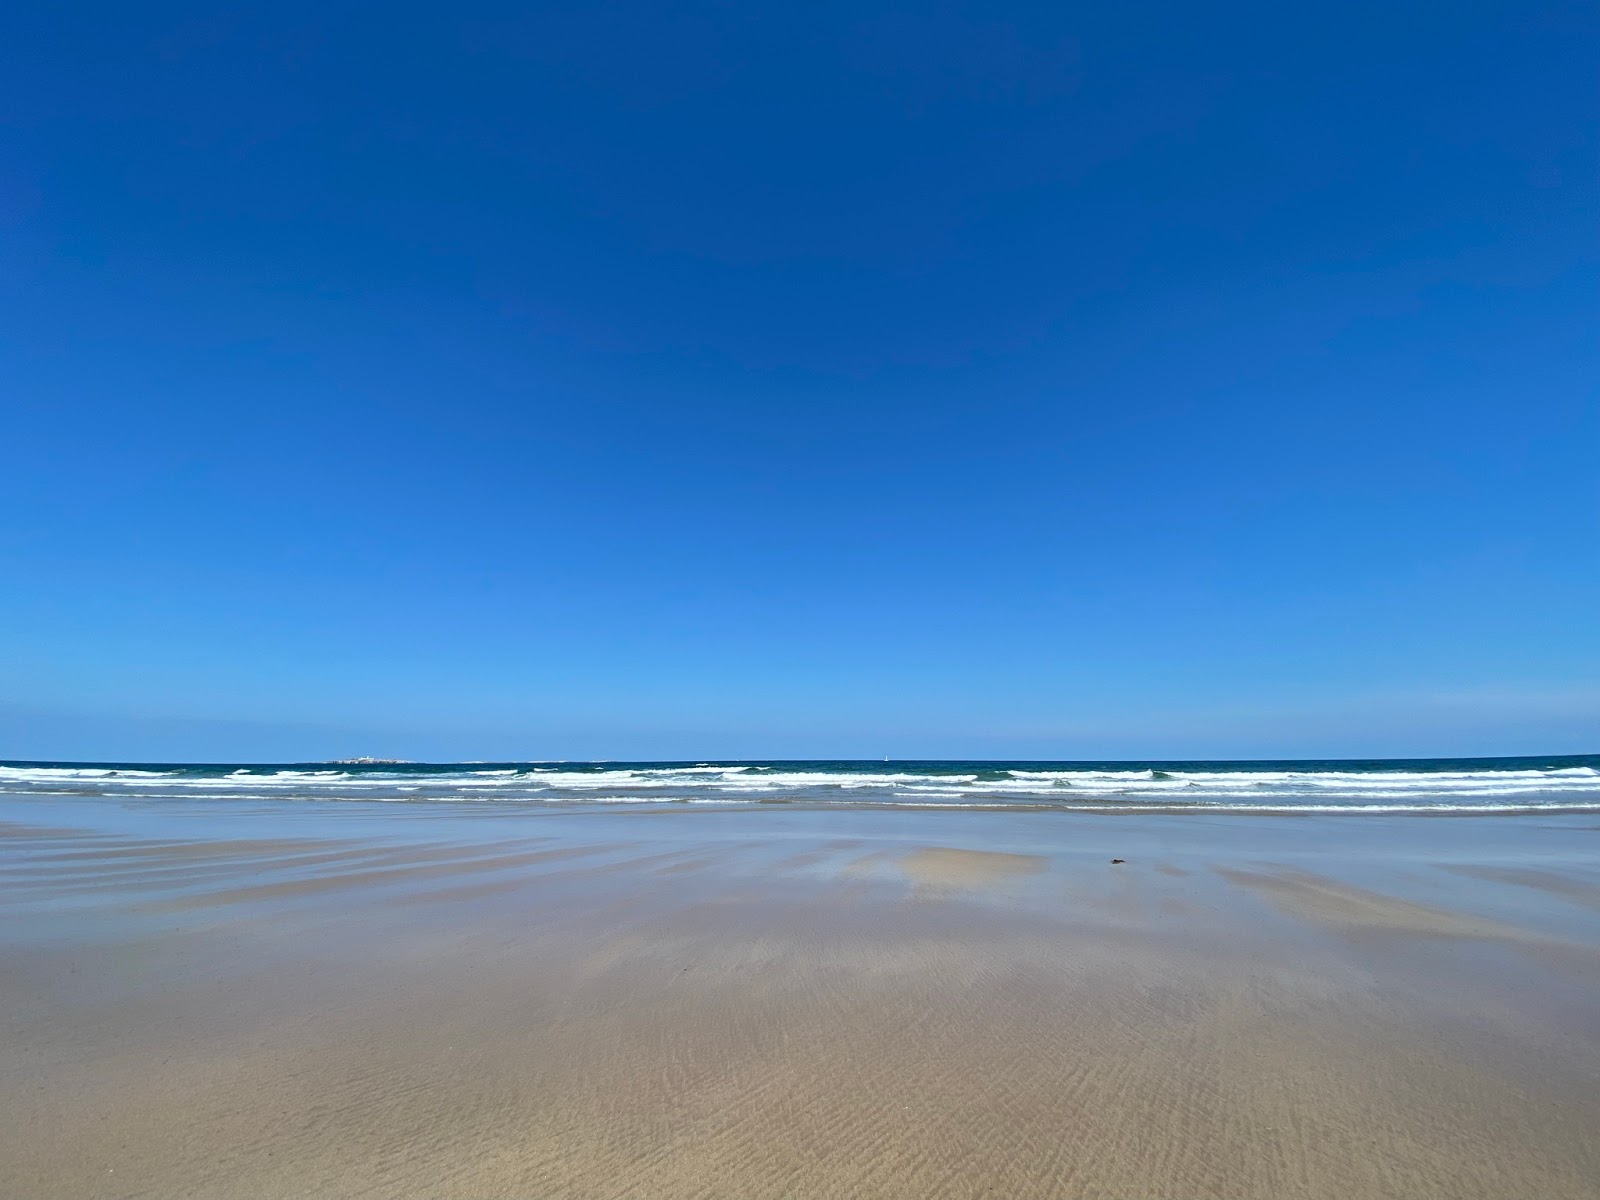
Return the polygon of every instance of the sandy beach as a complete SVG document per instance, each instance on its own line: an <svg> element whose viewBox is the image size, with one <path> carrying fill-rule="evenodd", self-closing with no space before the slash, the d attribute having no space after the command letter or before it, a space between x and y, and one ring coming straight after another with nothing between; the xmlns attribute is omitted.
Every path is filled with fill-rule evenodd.
<svg viewBox="0 0 1600 1200"><path fill-rule="evenodd" d="M9 804L0 827L0 1195L23 1197L1261 1197L1600 1197L1600 821L1592 815L1317 817L766 810L503 813L369 805L333 812L179 814L68 799Z"/></svg>

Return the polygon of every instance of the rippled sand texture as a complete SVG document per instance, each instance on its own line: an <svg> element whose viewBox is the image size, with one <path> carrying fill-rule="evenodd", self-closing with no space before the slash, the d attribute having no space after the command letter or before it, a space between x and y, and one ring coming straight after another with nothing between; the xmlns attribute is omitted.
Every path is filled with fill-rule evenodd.
<svg viewBox="0 0 1600 1200"><path fill-rule="evenodd" d="M1484 860L1428 861L1442 822L1413 818L1386 836L1417 845L1374 870L1362 853L1338 854L1339 820L1133 826L1074 819L698 813L525 822L517 837L479 835L467 820L415 828L342 821L339 837L169 837L72 827L15 823L0 830L0 1195L23 1197L1263 1197L1600 1197L1600 952L1590 900L1599 830L1572 828L1567 859L1530 851L1503 865L1520 826L1483 826Z"/></svg>

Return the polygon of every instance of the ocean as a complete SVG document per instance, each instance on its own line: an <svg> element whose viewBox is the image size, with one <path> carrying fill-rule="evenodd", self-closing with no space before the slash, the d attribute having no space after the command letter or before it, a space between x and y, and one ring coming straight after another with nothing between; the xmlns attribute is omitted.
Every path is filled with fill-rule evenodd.
<svg viewBox="0 0 1600 1200"><path fill-rule="evenodd" d="M256 764L0 762L0 798L84 797L127 802L182 801L587 806L674 804L727 806L785 804L816 807L896 807L1185 812L1476 813L1600 810L1600 755L1547 757L1384 760L1079 762L1069 761L811 761L372 763Z"/></svg>

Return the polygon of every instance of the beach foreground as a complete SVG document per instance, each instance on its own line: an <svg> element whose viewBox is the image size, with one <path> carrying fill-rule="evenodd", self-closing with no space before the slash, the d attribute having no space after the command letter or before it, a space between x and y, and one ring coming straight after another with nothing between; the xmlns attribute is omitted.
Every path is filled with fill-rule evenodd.
<svg viewBox="0 0 1600 1200"><path fill-rule="evenodd" d="M770 809L529 812L351 804L336 811L149 809L66 798L6 805L0 846L0 1195L35 1197L569 1196L588 1197L1600 1197L1600 818L1588 813L1496 816L1247 816Z"/></svg>

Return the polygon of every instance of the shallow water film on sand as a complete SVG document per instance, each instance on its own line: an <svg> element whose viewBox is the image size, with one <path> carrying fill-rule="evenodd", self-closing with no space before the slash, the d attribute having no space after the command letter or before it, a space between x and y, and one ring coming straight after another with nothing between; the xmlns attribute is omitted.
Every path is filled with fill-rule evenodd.
<svg viewBox="0 0 1600 1200"><path fill-rule="evenodd" d="M1600 820L1569 781L1591 764L1505 767L1541 787L1525 809L1486 811L1478 798L1416 811L1210 811L1155 802L1022 808L760 801L717 793L729 777L863 776L861 768L595 767L16 768L0 790L0 1196L65 1197L925 1197L1583 1198L1600 1194ZM544 772L688 792L725 801L618 804L494 794L495 781ZM882 789L1005 783L889 764ZM1284 774L1403 780L1417 771L1342 768ZM1468 782L1487 768L1438 772Z"/></svg>

